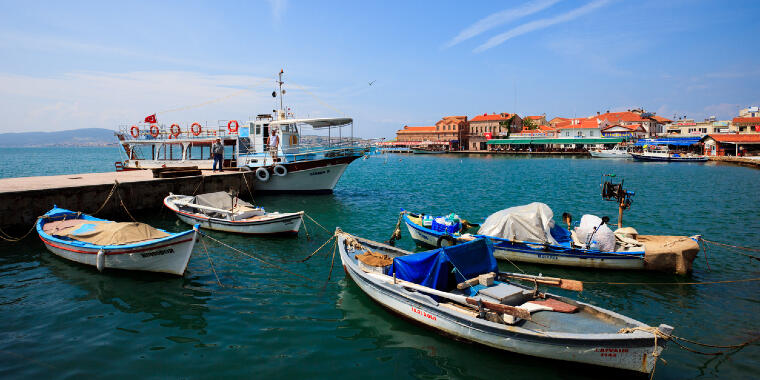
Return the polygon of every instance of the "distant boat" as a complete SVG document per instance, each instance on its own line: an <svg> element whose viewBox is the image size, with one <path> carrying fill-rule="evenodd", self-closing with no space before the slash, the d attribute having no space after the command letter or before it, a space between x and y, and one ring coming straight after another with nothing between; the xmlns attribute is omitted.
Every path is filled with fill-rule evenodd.
<svg viewBox="0 0 760 380"><path fill-rule="evenodd" d="M268 212L261 208L239 199L234 198L224 191L193 196L171 194L164 199L164 205L175 213L179 219L188 224L196 224L203 228L236 233L265 235L266 234L298 234L302 220L303 211L290 213Z"/></svg>
<svg viewBox="0 0 760 380"><path fill-rule="evenodd" d="M490 244L483 238L459 245L414 254L410 252L348 234L338 229L336 233L341 260L346 273L369 297L384 307L406 318L455 338L478 343L513 353L648 373L652 372L658 355L664 350L666 339L656 339L652 332L655 328L621 314L562 296L537 291L538 284L549 284L571 290L582 290L582 283L563 279L499 272ZM535 287L528 287L512 282L516 277L535 282ZM670 335L673 327L663 324L655 329Z"/></svg>
<svg viewBox="0 0 760 380"><path fill-rule="evenodd" d="M135 270L183 275L185 271L195 243L197 234L197 224L193 229L179 233L169 233L142 223L118 223L90 216L82 213L55 207L38 219L36 229L47 249L56 255L69 260L96 267L100 272L107 268L112 269Z"/></svg>
<svg viewBox="0 0 760 380"><path fill-rule="evenodd" d="M676 162L705 162L709 160L707 156L690 153L682 153L670 151L667 147L662 147L660 148L649 149L639 153L631 153L631 156L638 161L653 161Z"/></svg>
<svg viewBox="0 0 760 380"><path fill-rule="evenodd" d="M413 154L443 154L448 152L448 151L442 148L424 147L414 147L412 150Z"/></svg>
<svg viewBox="0 0 760 380"><path fill-rule="evenodd" d="M632 157L630 153L626 147L620 145L616 145L611 149L593 149L589 150L590 156L598 158L630 158Z"/></svg>

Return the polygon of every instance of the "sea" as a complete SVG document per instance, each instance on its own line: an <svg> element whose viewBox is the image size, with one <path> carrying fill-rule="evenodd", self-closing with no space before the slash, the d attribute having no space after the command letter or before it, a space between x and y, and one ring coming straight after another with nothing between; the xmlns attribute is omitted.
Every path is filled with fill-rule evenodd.
<svg viewBox="0 0 760 380"><path fill-rule="evenodd" d="M700 234L710 241L757 249L760 244L760 170L720 163L644 163L627 160L562 157L459 154L428 155L386 154L352 162L331 195L256 195L254 202L271 211L305 211L311 218L296 237L249 237L219 232L207 233L238 252L209 240L196 247L184 277L113 271L102 272L53 256L34 235L16 243L0 242L0 378L246 378L541 379L646 378L636 374L514 354L450 338L405 320L372 301L344 273L330 245L303 261L328 239L336 227L359 236L381 241L389 239L401 209L439 215L455 213L475 223L504 208L542 201L553 209L556 222L565 211L578 220L583 214L608 215L616 223L618 205L600 198L600 180L608 173L636 195L623 221L643 234L684 235ZM744 255L759 253L711 244L695 260L693 273L687 277L655 272L565 268L516 263L524 272L586 281L583 293L553 290L656 326L664 322L674 327L675 336L714 345L732 345L760 336L760 281L730 282L760 278L760 262ZM110 171L120 155L115 147L91 148L0 148L0 178ZM721 355L700 355L669 344L655 370L656 379L755 379L760 373L760 344L756 343ZM135 215L141 221L173 232L189 229L158 203L153 211ZM420 252L404 229L397 247ZM500 262L501 271L519 271L510 263ZM715 352L708 347L688 346L698 351Z"/></svg>

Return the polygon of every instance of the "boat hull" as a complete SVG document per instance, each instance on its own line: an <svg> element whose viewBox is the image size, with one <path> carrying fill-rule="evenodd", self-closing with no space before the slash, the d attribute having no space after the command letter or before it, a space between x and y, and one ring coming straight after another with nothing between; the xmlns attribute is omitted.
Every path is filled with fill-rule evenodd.
<svg viewBox="0 0 760 380"><path fill-rule="evenodd" d="M346 273L371 299L401 316L449 335L513 353L648 373L652 371L656 358L651 357L654 349L659 354L664 347L655 346L650 334L640 334L635 337L628 334L572 334L552 333L529 335L520 333L515 329L484 320L475 320L462 316L458 313L441 307L432 298L424 296L410 297L402 295L403 286L384 283L367 276L350 260L342 237L337 240L341 250L341 259ZM583 305L599 310L594 306L578 302Z"/></svg>
<svg viewBox="0 0 760 380"><path fill-rule="evenodd" d="M281 176L270 174L268 181L262 181L257 178L253 187L254 192L303 193L331 193L349 164L338 162L297 171L289 171L285 176Z"/></svg>
<svg viewBox="0 0 760 380"><path fill-rule="evenodd" d="M513 243L507 240L491 237L487 237L492 241L494 248L494 257L499 260L576 267L630 270L645 270L644 252L626 254L604 253L589 253L579 249L567 249L559 250L546 249L540 244L534 244ZM438 246L438 240L444 234L439 232L419 226L409 220L405 213L404 220L411 237L418 243L434 247Z"/></svg>
<svg viewBox="0 0 760 380"><path fill-rule="evenodd" d="M105 255L104 268L113 269L146 271L172 274L180 276L184 274L196 240L197 231L189 231L169 239L161 239L155 243L127 249L113 248L103 248ZM65 259L87 265L97 267L98 248L89 248L70 245L40 236L43 242L48 250L54 254Z"/></svg>
<svg viewBox="0 0 760 380"><path fill-rule="evenodd" d="M630 153L624 152L613 152L605 150L600 151L590 150L589 153L592 157L599 158L620 158L625 159L633 157Z"/></svg>
<svg viewBox="0 0 760 380"><path fill-rule="evenodd" d="M656 156L637 154L632 154L633 160L642 161L670 162L705 162L709 160L706 156L688 157L674 157Z"/></svg>

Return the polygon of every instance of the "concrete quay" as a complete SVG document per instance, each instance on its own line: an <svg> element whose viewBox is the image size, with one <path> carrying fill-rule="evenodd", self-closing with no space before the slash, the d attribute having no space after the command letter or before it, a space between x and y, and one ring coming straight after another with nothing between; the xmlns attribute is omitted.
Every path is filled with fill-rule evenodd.
<svg viewBox="0 0 760 380"><path fill-rule="evenodd" d="M709 161L724 162L740 165L752 167L760 169L760 157L750 158L746 157L724 156L708 156Z"/></svg>
<svg viewBox="0 0 760 380"><path fill-rule="evenodd" d="M14 178L0 179L0 229L14 236L21 235L30 229L38 216L42 215L55 205L59 207L91 214L103 206L96 216L121 221L130 220L120 203L121 199L130 213L136 213L161 209L163 198L171 192L177 194L188 194L221 191L227 191L231 188L239 190L241 198L249 200L248 183L252 192L256 177L253 172L230 172L214 173L205 170L201 176L169 178L154 178L150 170L131 171ZM113 194L108 198L116 182L118 183Z"/></svg>

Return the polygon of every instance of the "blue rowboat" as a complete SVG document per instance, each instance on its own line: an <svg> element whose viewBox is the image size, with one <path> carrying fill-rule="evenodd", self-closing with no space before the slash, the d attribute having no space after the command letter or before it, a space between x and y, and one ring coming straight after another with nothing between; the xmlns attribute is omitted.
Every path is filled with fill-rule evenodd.
<svg viewBox="0 0 760 380"><path fill-rule="evenodd" d="M509 261L566 266L611 269L645 269L645 252L642 245L638 248L615 252L603 251L596 249L582 248L573 243L570 231L557 225L552 230L552 234L558 244L541 243L512 240L492 236L476 235L468 235L465 230L452 233L438 231L422 225L421 215L402 210L402 218L413 240L420 244L435 247L450 245L469 239L481 237L487 238L492 242L496 259Z"/></svg>
<svg viewBox="0 0 760 380"><path fill-rule="evenodd" d="M538 292L536 288L527 287L512 281L518 277L534 280L539 284L563 287L566 280L499 272L488 239L479 239L458 245L414 254L410 252L355 236L337 229L336 233L341 261L347 275L372 299L384 307L406 318L455 338L485 345L505 351L507 355L520 354L647 373L652 373L657 357L665 349L665 339L657 339L653 333L670 334L674 328L665 324L654 327L615 312L555 294ZM375 262L364 261L369 255L375 258ZM550 284L553 279L558 285Z"/></svg>
<svg viewBox="0 0 760 380"><path fill-rule="evenodd" d="M141 223L117 223L85 214L55 207L38 219L36 228L40 238L50 252L56 255L69 260L96 267L101 271L107 268L113 269L136 270L183 275L185 271L197 237L197 225L191 230L178 233L169 233Z"/></svg>

